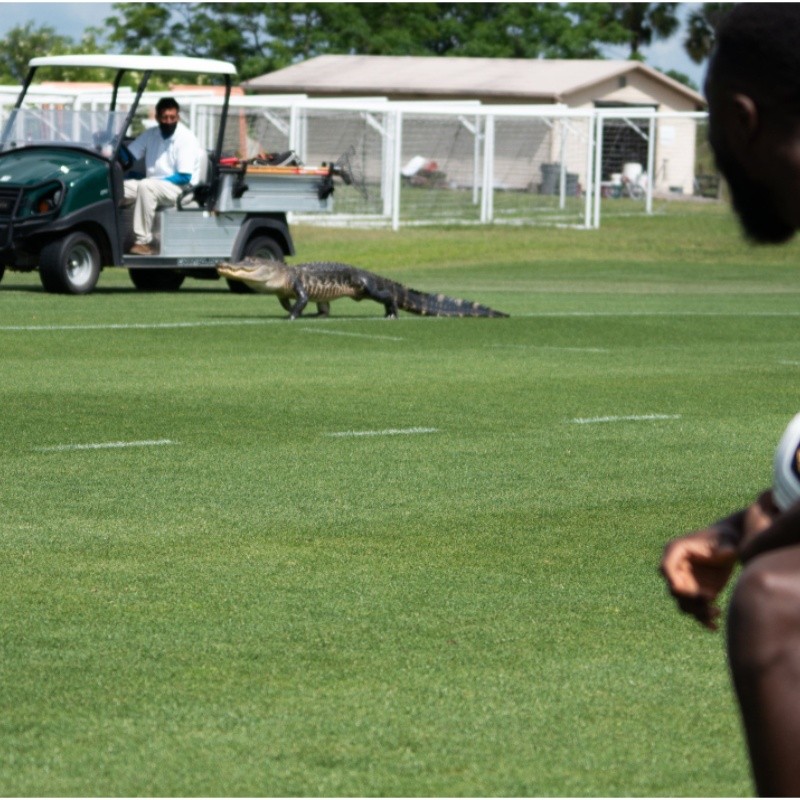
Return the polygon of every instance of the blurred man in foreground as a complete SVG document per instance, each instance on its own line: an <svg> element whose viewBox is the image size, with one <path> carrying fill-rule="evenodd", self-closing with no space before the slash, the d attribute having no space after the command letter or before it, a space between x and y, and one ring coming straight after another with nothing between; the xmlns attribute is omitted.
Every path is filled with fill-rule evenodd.
<svg viewBox="0 0 800 800"><path fill-rule="evenodd" d="M800 738L800 502L779 511L772 489L764 491L752 505L712 525L667 543L660 569L680 608L713 631L717 626L716 599L729 580L738 561L744 565L733 594L727 620L729 662L739 702L757 791L764 796L800 796L800 762L795 749ZM800 226L800 4L751 4L736 5L720 26L705 88L709 104L709 139L719 167L729 185L732 202L747 237L760 243L786 242ZM787 420L798 408L787 410Z"/></svg>

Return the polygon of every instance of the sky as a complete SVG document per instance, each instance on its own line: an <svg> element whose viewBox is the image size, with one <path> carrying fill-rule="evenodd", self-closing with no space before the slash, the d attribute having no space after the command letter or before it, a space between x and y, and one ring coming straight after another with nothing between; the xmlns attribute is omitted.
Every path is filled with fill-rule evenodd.
<svg viewBox="0 0 800 800"><path fill-rule="evenodd" d="M112 4L107 2L14 2L0 1L0 37L16 26L32 21L35 26L46 24L55 28L58 33L79 41L85 29L91 26L101 27L105 18L112 15ZM666 71L672 69L687 75L698 87L702 87L705 65L699 66L694 64L683 51L682 42L684 29L683 24L679 32L668 40L656 43L643 51L649 65ZM627 48L620 46L605 48L604 55L608 58L627 58ZM684 23L689 11L698 3L681 3L679 15Z"/></svg>
<svg viewBox="0 0 800 800"><path fill-rule="evenodd" d="M102 27L104 19L112 14L112 4L108 2L32 2L10 2L0 0L0 36L4 36L12 28L30 21L36 26L46 24L55 28L58 33L68 36L77 41L87 27L93 26Z"/></svg>
<svg viewBox="0 0 800 800"><path fill-rule="evenodd" d="M686 20L692 9L697 8L702 3L679 3L679 15L681 22L681 27L669 40L658 41L651 46L643 49L647 64L663 71L675 70L686 75L702 90L706 67L705 63L701 65L694 64L684 50L682 42L686 31ZM624 46L605 47L603 54L607 58L613 58L624 59L628 57L628 48Z"/></svg>

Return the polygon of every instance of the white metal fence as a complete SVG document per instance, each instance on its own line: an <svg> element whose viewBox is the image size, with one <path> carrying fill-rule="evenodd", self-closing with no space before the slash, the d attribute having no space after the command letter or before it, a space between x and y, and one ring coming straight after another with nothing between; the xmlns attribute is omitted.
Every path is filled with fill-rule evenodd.
<svg viewBox="0 0 800 800"><path fill-rule="evenodd" d="M339 101L250 97L234 99L227 127L226 147L244 158L262 151L294 150L305 163L316 164L346 157L356 179L352 186L337 186L330 223L386 225L396 229L404 225L489 223L591 225L594 114L558 106L484 106L478 103L397 103L378 99ZM220 114L219 105L206 102L191 105L197 131L204 131L211 142Z"/></svg>
<svg viewBox="0 0 800 800"><path fill-rule="evenodd" d="M233 96L231 103L224 150L247 159L263 152L295 151L305 164L314 165L346 159L355 178L352 185L336 185L333 213L315 218L320 223L392 227L433 224L539 224L598 228L604 215L656 213L671 203L715 194L716 178L699 173L698 151L705 139L705 113L660 113L644 108L571 110L564 106L494 106L471 102L391 102L381 98L326 100L297 96ZM214 147L223 103L217 93L192 91L176 95L183 107L183 117L207 148ZM52 86L30 94L30 104L102 110L108 94L91 91L60 92ZM0 123L5 121L16 96L17 87L0 87ZM146 117L161 94L150 93L144 97L139 115ZM122 91L121 104L130 102L130 94Z"/></svg>

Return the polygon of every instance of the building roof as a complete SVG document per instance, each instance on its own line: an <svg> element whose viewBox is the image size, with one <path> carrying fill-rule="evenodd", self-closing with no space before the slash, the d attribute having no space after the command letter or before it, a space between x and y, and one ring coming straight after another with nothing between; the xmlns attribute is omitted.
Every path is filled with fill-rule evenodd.
<svg viewBox="0 0 800 800"><path fill-rule="evenodd" d="M682 96L684 100L702 108L706 102L699 93L640 62L627 60L523 59L448 57L323 55L247 81L242 85L251 91L278 93L288 92L330 96L347 96L382 95L398 97L428 97L432 99L455 99L478 98L488 102L509 102L554 103L567 102L570 95L589 89L595 84L633 74L643 76Z"/></svg>

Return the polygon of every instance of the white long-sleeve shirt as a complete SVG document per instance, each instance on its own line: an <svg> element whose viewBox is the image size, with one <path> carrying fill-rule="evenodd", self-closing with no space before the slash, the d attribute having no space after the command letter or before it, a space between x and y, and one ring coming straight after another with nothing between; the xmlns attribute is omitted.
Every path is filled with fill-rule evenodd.
<svg viewBox="0 0 800 800"><path fill-rule="evenodd" d="M174 133L166 139L162 137L159 127L155 126L145 131L128 146L129 152L137 159L144 157L146 173L146 177L167 179L178 173L191 174L191 183L195 184L199 182L202 149L197 139L187 126L179 122Z"/></svg>

